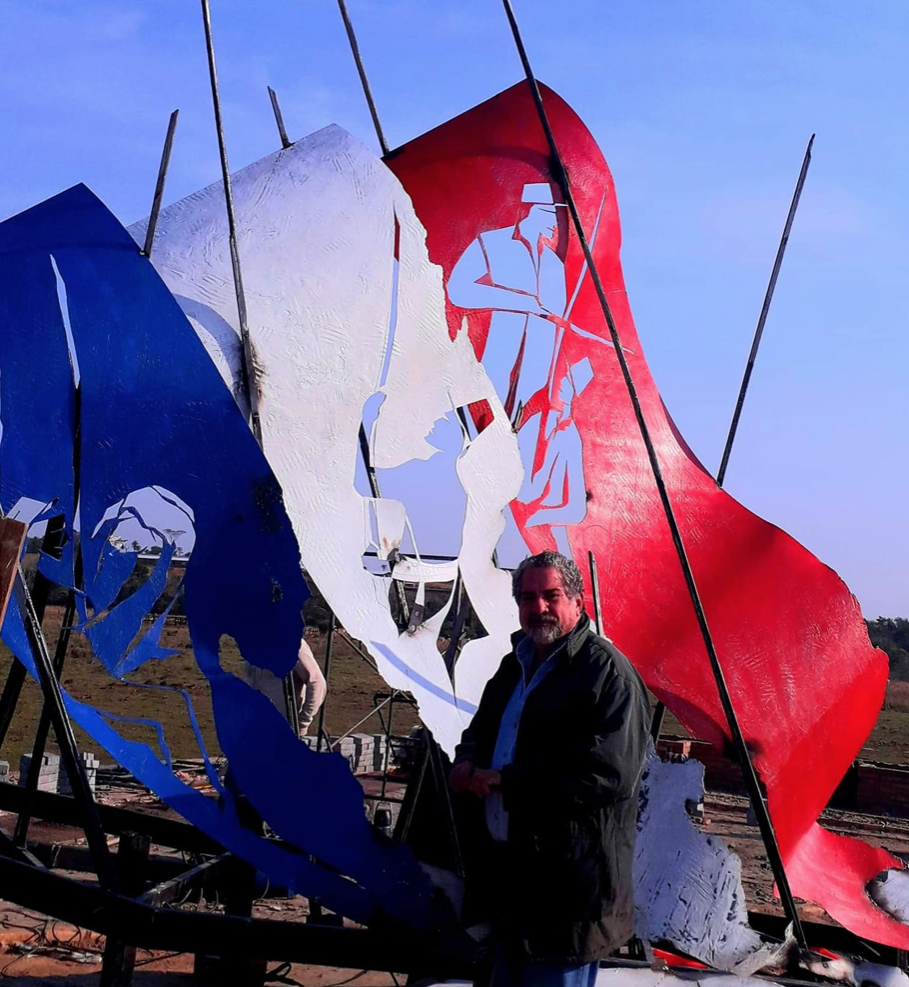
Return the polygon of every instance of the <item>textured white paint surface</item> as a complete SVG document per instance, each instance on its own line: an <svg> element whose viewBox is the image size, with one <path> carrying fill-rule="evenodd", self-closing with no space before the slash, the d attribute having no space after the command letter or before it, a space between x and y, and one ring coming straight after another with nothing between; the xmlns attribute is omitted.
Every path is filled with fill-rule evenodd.
<svg viewBox="0 0 909 987"><path fill-rule="evenodd" d="M909 871L892 868L885 871L868 883L867 890L872 900L880 907L898 921L909 924Z"/></svg>
<svg viewBox="0 0 909 987"><path fill-rule="evenodd" d="M477 704L484 685L510 647L509 634L518 626L507 573L494 568L491 557L504 525L502 511L520 488L522 472L516 441L500 403L464 332L452 342L446 325L441 270L429 261L422 227L403 188L379 159L339 128L331 126L238 172L232 179L251 338L260 372L260 407L266 455L283 489L304 565L348 632L366 643L388 684L415 694L422 717L442 745L451 752L470 716L455 701ZM412 635L398 633L388 606L389 581L366 571L361 560L375 525L374 510L355 485L359 430L365 403L378 393L385 396L370 434L375 466L381 473L435 455L429 434L438 420L471 402L488 399L496 420L471 442L465 435L447 482L461 484L467 501L460 534L459 566L467 594L489 635L466 645L456 668L456 696L437 647L435 618ZM163 210L151 258L236 394L240 371L237 317L222 189L219 182ZM402 509L383 508L378 519L383 534L400 528ZM399 228L399 265L394 265L395 222ZM144 222L130 230L139 242L144 236Z"/></svg>
<svg viewBox="0 0 909 987"><path fill-rule="evenodd" d="M748 926L747 907L741 885L741 861L718 838L697 832L686 810L686 800L697 803L704 799L704 766L696 760L674 763L660 761L651 746L643 775L634 868L636 916L636 935L645 941L665 940L704 962L719 969L752 972L770 960L757 933Z"/></svg>

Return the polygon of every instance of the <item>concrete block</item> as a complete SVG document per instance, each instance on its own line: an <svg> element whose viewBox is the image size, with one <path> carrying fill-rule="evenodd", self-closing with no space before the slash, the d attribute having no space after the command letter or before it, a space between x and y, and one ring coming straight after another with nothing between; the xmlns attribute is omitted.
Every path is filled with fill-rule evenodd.
<svg viewBox="0 0 909 987"><path fill-rule="evenodd" d="M96 786L99 763L97 758L92 751L83 751L80 756L85 766L85 772L90 790L94 794ZM66 795L72 795L72 788L67 774L64 768L59 771L59 778L55 789L59 794Z"/></svg>
<svg viewBox="0 0 909 987"><path fill-rule="evenodd" d="M59 755L46 753L42 758L38 781L38 790L43 791L56 792L59 774ZM19 785L24 787L26 784L32 760L32 754L24 754L20 756L19 773Z"/></svg>

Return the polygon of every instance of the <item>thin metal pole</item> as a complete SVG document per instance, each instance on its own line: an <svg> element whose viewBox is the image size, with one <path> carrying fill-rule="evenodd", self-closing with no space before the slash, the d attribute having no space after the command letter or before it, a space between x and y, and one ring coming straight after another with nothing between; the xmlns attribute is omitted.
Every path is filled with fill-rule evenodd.
<svg viewBox="0 0 909 987"><path fill-rule="evenodd" d="M716 650L659 461L602 281L585 233L569 180L550 125L539 88L528 58L510 0L502 0L505 11L549 148L554 176L561 188L605 319L634 412L702 637L734 744L738 753L746 783L787 917L792 924L796 940L800 947L807 949L807 944L785 871L772 823L732 702Z"/></svg>
<svg viewBox="0 0 909 987"><path fill-rule="evenodd" d="M603 635L597 563L593 551L589 549L588 554L588 558L591 586L593 596L594 614L596 630L599 636Z"/></svg>
<svg viewBox="0 0 909 987"><path fill-rule="evenodd" d="M259 393L255 362L249 329L247 308L243 284L229 166L222 117L212 33L209 0L201 0L213 106L218 142L228 226L232 271L237 305L242 354L241 381L249 408L251 428L259 446L264 446L259 409ZM284 680L285 709L287 719L295 733L299 738L299 715L296 706L291 672Z"/></svg>
<svg viewBox="0 0 909 987"><path fill-rule="evenodd" d="M317 744L316 748L317 752L321 752L324 735L325 710L329 693L329 685L331 670L333 639L336 621L335 614L331 610L326 640L323 673L326 684L326 697L319 711Z"/></svg>
<svg viewBox="0 0 909 987"><path fill-rule="evenodd" d="M74 798L82 810L84 829L100 885L105 890L117 890L118 883L97 806L86 776L85 767L79 755L73 728L64 704L59 683L55 676L45 640L20 566L14 589L23 619L29 643L45 702L49 706L51 719L64 767L69 777Z"/></svg>
<svg viewBox="0 0 909 987"><path fill-rule="evenodd" d="M268 92L283 149L287 149L293 145L288 137L285 126L277 95L274 89L270 86L267 86Z"/></svg>
<svg viewBox="0 0 909 987"><path fill-rule="evenodd" d="M237 305L243 357L242 366L243 385L250 411L252 429L258 442L262 446L262 436L258 405L258 388L248 323L247 311L237 239L237 234L228 160L224 133L212 35L209 0L201 0L216 130L217 134L228 223L230 253Z"/></svg>
<svg viewBox="0 0 909 987"><path fill-rule="evenodd" d="M362 59L354 29L347 8L345 0L338 0L338 4L363 90L374 125L383 156L388 156L389 150L379 118L377 109Z"/></svg>
<svg viewBox="0 0 909 987"><path fill-rule="evenodd" d="M776 284L797 209L810 165L812 146L816 135L812 134L807 146L783 231L759 317L750 352L716 478L718 486L723 486L729 460L748 388ZM653 741L657 742L665 714L665 705L660 701L655 709L651 729Z"/></svg>
<svg viewBox="0 0 909 987"><path fill-rule="evenodd" d="M388 768L390 758L391 740L393 725L393 714L395 701L398 695L397 691L393 689L389 698L390 702L387 721L385 728L385 737L386 743L383 764L381 788L381 798L384 799L387 794Z"/></svg>
<svg viewBox="0 0 909 987"><path fill-rule="evenodd" d="M142 253L147 257L151 257L155 233L161 206L172 149L179 111L177 108L172 113L170 117L161 158L152 205L147 228L145 241Z"/></svg>
<svg viewBox="0 0 909 987"><path fill-rule="evenodd" d="M360 450L373 499L381 499L381 493L375 469L372 463L369 442L364 425L361 422L358 435ZM404 588L400 581L394 579L392 574L392 582L396 593L404 624L409 626L410 620L410 612L407 602Z"/></svg>
<svg viewBox="0 0 909 987"><path fill-rule="evenodd" d="M764 298L747 363L740 388L716 479L718 486L723 486L729 460L750 381L779 274L811 160L811 154L815 135L811 134L805 153Z"/></svg>
<svg viewBox="0 0 909 987"><path fill-rule="evenodd" d="M13 655L13 660L0 701L0 749L4 742L16 710L27 673L25 666ZM64 516L60 514L48 520L42 544L42 551L52 556L56 557L63 545L65 526ZM35 573L32 596L34 608L39 622L43 621L52 583L41 572L39 567Z"/></svg>
<svg viewBox="0 0 909 987"><path fill-rule="evenodd" d="M41 766L51 725L51 705L45 701L43 705L33 746L31 761L25 785L26 789L25 804L19 812L13 838L16 845L20 847L26 847L33 808L34 795L38 788ZM53 660L53 673L56 680L60 680L65 660L72 624L75 617L75 591L70 590L64 611Z"/></svg>

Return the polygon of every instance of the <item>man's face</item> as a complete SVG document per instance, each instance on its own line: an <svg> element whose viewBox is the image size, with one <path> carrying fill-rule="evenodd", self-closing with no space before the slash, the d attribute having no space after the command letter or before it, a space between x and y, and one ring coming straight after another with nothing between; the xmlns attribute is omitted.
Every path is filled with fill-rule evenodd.
<svg viewBox="0 0 909 987"><path fill-rule="evenodd" d="M528 568L523 572L518 604L521 627L537 645L549 645L573 630L583 612L583 593L571 599L565 592L561 573L555 567Z"/></svg>

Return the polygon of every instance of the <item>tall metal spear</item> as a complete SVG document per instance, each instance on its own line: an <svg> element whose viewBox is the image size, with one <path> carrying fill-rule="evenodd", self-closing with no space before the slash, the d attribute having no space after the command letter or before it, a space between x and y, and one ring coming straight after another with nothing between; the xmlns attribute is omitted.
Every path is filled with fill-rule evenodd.
<svg viewBox="0 0 909 987"><path fill-rule="evenodd" d="M562 191L612 341L641 436L708 657L732 739L738 754L745 781L786 915L792 925L796 940L801 948L807 949L807 943L788 881L771 819L731 698L703 605L658 458L603 284L587 238L569 179L530 63L510 0L502 0L505 11L550 153L550 168Z"/></svg>
<svg viewBox="0 0 909 987"><path fill-rule="evenodd" d="M747 392L775 288L811 160L811 154L815 135L812 134L807 146L766 291L729 430L716 479L718 486L722 487ZM666 709L662 702L658 702L654 710L651 726L651 737L656 744L661 731Z"/></svg>
<svg viewBox="0 0 909 987"><path fill-rule="evenodd" d="M810 164L812 148L815 137L812 133L807 146L768 284L735 407L716 479L717 484L722 487L745 399L782 263Z"/></svg>
<svg viewBox="0 0 909 987"><path fill-rule="evenodd" d="M222 118L212 33L209 0L201 0L215 122L218 141L223 185L228 223L229 245L237 305L242 354L241 373L241 382L248 404L251 428L260 448L264 445L259 410L259 396L256 369L249 330L245 294L243 285L230 174ZM294 691L293 672L289 672L284 681L285 704L287 716L295 735L299 736L299 714Z"/></svg>

